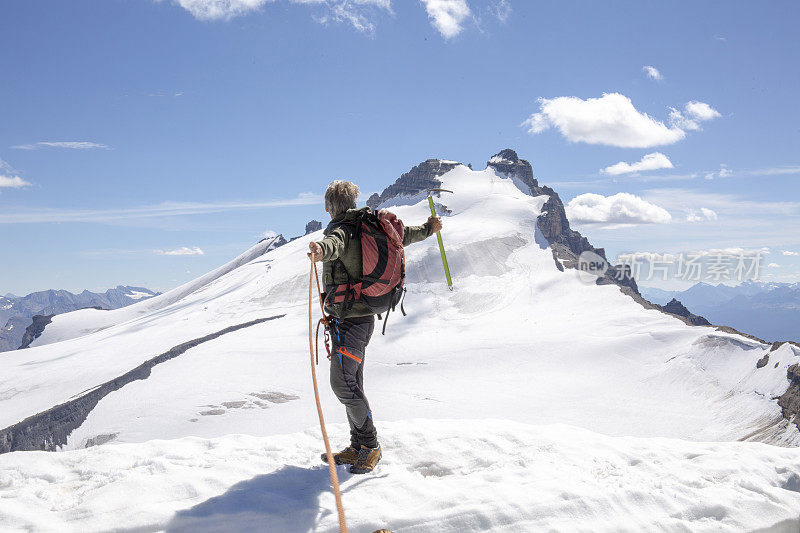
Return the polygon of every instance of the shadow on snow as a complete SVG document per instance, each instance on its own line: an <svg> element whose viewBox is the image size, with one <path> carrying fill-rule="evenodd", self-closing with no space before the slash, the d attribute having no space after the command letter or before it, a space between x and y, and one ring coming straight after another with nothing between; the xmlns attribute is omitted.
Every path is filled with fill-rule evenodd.
<svg viewBox="0 0 800 533"><path fill-rule="evenodd" d="M280 469L236 484L223 494L209 499L191 508L178 512L166 526L165 531L169 533L237 531L263 531L304 532L314 530L319 518L332 512L328 509L320 516L319 497L321 493L331 491L328 467L302 468L295 466L285 466Z"/></svg>

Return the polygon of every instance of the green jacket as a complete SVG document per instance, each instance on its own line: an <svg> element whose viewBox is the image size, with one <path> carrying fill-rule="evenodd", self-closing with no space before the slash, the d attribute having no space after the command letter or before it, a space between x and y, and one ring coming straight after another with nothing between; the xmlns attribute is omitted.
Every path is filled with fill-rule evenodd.
<svg viewBox="0 0 800 533"><path fill-rule="evenodd" d="M323 252L323 284L327 289L333 285L344 284L348 282L348 273L353 283L358 283L362 276L362 254L360 240L355 238L355 227L354 222L362 211L370 209L365 207L360 209L351 209L333 218L324 231L325 238L318 242ZM341 304L333 306L325 306L326 313L341 319L353 317L369 316L374 313L363 303L357 300L350 309L342 316ZM403 244L405 246L423 240L431 235L431 227L427 222L419 226L405 226Z"/></svg>

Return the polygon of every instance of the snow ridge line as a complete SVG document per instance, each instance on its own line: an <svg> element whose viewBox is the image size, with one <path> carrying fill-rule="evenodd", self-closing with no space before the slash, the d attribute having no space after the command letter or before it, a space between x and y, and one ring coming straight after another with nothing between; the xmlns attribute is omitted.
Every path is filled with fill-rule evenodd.
<svg viewBox="0 0 800 533"><path fill-rule="evenodd" d="M251 320L251 321L229 327L208 335L182 343L157 356L150 359L122 375L91 389L75 398L27 418L0 431L0 454L15 451L28 451L32 450L57 451L58 447L66 444L68 436L84 422L90 413L102 398L134 381L148 379L152 368L159 364L179 356L194 347L229 333L268 321L283 318L285 314Z"/></svg>

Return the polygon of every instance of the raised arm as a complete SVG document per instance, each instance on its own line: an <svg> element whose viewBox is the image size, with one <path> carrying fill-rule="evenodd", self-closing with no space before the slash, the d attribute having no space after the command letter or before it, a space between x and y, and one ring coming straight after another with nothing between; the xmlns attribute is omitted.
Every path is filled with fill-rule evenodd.
<svg viewBox="0 0 800 533"><path fill-rule="evenodd" d="M404 232L403 245L406 246L423 240L442 229L442 221L440 217L435 217L431 216L424 224L417 226L406 226Z"/></svg>

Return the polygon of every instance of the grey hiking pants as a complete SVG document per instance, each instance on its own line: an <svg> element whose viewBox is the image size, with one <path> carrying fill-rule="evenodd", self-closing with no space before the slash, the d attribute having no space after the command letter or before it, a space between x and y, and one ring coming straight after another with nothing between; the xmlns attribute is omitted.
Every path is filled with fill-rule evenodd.
<svg viewBox="0 0 800 533"><path fill-rule="evenodd" d="M372 449L378 446L377 431L373 423L372 414L363 387L363 372L366 347L374 330L375 316L349 318L344 320L332 319L331 323L332 351L330 374L330 381L332 389L341 403L345 406L350 429L351 446L359 449L362 444Z"/></svg>

